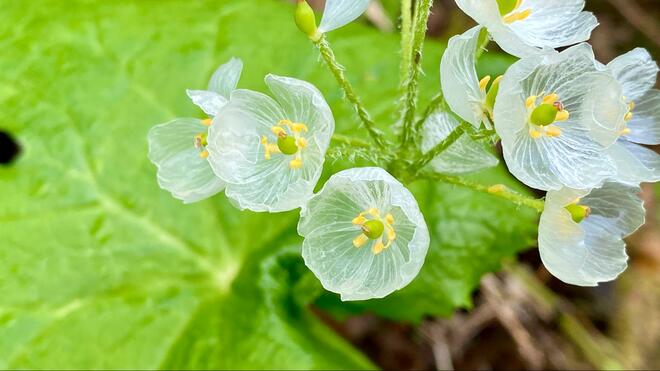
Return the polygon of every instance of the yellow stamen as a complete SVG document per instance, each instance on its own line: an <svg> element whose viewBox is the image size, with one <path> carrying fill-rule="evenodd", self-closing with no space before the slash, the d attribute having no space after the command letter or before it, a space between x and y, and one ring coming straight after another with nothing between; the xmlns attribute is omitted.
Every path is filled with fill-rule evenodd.
<svg viewBox="0 0 660 371"><path fill-rule="evenodd" d="M570 114L567 110L563 110L559 112L558 112L555 119L557 121L565 121L569 119L570 115Z"/></svg>
<svg viewBox="0 0 660 371"><path fill-rule="evenodd" d="M204 159L208 158L209 154L208 150L203 150L205 151L200 152L199 157L200 155L200 158Z"/></svg>
<svg viewBox="0 0 660 371"><path fill-rule="evenodd" d="M271 129L271 132L277 136L284 135L286 135L286 131L281 127L277 126L273 126Z"/></svg>
<svg viewBox="0 0 660 371"><path fill-rule="evenodd" d="M486 76L482 79L480 80L479 85L481 90L485 91L487 86L491 79L491 76L487 75L489 76Z"/></svg>
<svg viewBox="0 0 660 371"><path fill-rule="evenodd" d="M300 149L302 149L306 147L308 142L307 141L305 138L300 137L297 141L297 144Z"/></svg>
<svg viewBox="0 0 660 371"><path fill-rule="evenodd" d="M529 134L533 139L537 139L541 137L542 135L542 133L534 128L530 128L529 133Z"/></svg>
<svg viewBox="0 0 660 371"><path fill-rule="evenodd" d="M284 120L280 120L277 125L282 126L288 126L292 124L292 122L291 121L287 119L282 119Z"/></svg>
<svg viewBox="0 0 660 371"><path fill-rule="evenodd" d="M538 97L536 96L531 96L527 98L526 101L525 106L526 104L526 108L530 109L534 107L536 103L536 101Z"/></svg>
<svg viewBox="0 0 660 371"><path fill-rule="evenodd" d="M355 238L352 242L355 247L358 248L362 247L363 246L368 242L369 238L364 234L361 234Z"/></svg>
<svg viewBox="0 0 660 371"><path fill-rule="evenodd" d="M557 94L553 93L554 94L550 94L544 97L542 101L543 104L547 104L552 105L559 100L559 96Z"/></svg>
<svg viewBox="0 0 660 371"><path fill-rule="evenodd" d="M392 225L394 224L394 218L392 214L388 213L385 218L386 218L386 220L387 224Z"/></svg>
<svg viewBox="0 0 660 371"><path fill-rule="evenodd" d="M633 111L635 109L636 105L632 100L630 103L629 101L628 107L629 111Z"/></svg>
<svg viewBox="0 0 660 371"><path fill-rule="evenodd" d="M383 251L385 247L382 241L380 240L379 240L373 245L372 252L375 254L373 255L377 255L379 254Z"/></svg>
<svg viewBox="0 0 660 371"><path fill-rule="evenodd" d="M289 164L290 168L296 170L296 169L300 169L303 165L303 163L302 159L298 158L294 158L296 159L291 160Z"/></svg>
<svg viewBox="0 0 660 371"><path fill-rule="evenodd" d="M208 118L201 121L201 122L204 126L208 126L207 127L211 125L213 121L211 120L213 119Z"/></svg>
<svg viewBox="0 0 660 371"><path fill-rule="evenodd" d="M367 211L371 216L376 217L380 217L380 213L378 209L376 208L371 208Z"/></svg>
<svg viewBox="0 0 660 371"><path fill-rule="evenodd" d="M556 137L560 136L562 132L560 128L555 126L548 126L546 129L545 134L550 137Z"/></svg>
<svg viewBox="0 0 660 371"><path fill-rule="evenodd" d="M514 22L523 20L527 18L531 15L531 9L527 9L519 12L511 13L503 18L504 22L508 24L514 23Z"/></svg>
<svg viewBox="0 0 660 371"><path fill-rule="evenodd" d="M631 133L631 129L626 127L622 131L621 129L620 135L623 136L627 135Z"/></svg>
<svg viewBox="0 0 660 371"><path fill-rule="evenodd" d="M632 112L628 112L625 116L624 119L625 121L629 121L632 120L633 116L634 116Z"/></svg>
<svg viewBox="0 0 660 371"><path fill-rule="evenodd" d="M352 224L356 225L360 225L364 224L367 220L363 215L358 215L357 217L352 220Z"/></svg>
<svg viewBox="0 0 660 371"><path fill-rule="evenodd" d="M299 133L305 131L303 132L308 132L308 128L305 124L299 123L292 123L289 125L292 131Z"/></svg>

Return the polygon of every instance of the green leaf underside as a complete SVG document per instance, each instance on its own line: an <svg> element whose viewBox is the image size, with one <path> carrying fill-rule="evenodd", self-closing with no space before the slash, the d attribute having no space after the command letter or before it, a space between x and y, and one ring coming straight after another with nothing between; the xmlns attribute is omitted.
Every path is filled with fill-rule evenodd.
<svg viewBox="0 0 660 371"><path fill-rule="evenodd" d="M24 152L12 167L0 167L0 316L0 368L371 368L370 363L313 317L305 305L317 292L297 284L305 271L299 256L299 240L295 234L296 212L273 216L237 211L221 196L187 207L157 187L154 167L147 161L146 134L152 125L178 117L203 117L185 96L185 88L202 89L215 67L233 56L243 58L247 66L240 87L264 91L263 76L269 72L308 80L319 86L334 110L339 131L349 131L357 122L307 39L300 34L292 20L292 7L275 1L181 0L163 2L17 1L4 4L0 26L0 130L8 130L19 139ZM447 188L426 199L427 185L414 187L435 237L443 243L433 243L424 271L413 285L389 299L367 302L365 308L397 318L416 319L423 313L448 313L454 306L466 306L480 273L497 267L497 261L523 246L505 243L518 237L531 218L510 218L511 209L503 206L463 224L466 214L498 204L489 198ZM350 76L378 123L391 122L397 87L397 39L353 25L332 35L339 60L350 67ZM424 98L437 91L435 71L441 48L434 44L427 55ZM462 229L481 236L464 250ZM441 197L449 197L462 206L445 211ZM479 221L504 215L505 219L482 226ZM449 224L451 233L438 235ZM409 311L392 307L410 305ZM501 232L505 220L512 225Z"/></svg>

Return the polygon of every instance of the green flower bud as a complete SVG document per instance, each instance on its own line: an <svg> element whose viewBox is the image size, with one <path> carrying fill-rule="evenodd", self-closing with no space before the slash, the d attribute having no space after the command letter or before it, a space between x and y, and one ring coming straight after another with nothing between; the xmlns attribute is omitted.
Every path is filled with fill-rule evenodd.
<svg viewBox="0 0 660 371"><path fill-rule="evenodd" d="M499 85L502 78L502 76L499 76L499 77L495 79L491 85L490 89L487 94L485 104L487 108L491 114L493 112L496 98L499 91Z"/></svg>
<svg viewBox="0 0 660 371"><path fill-rule="evenodd" d="M283 135L278 137L277 144L278 147L281 152L286 155L290 155L294 154L298 151L298 147L296 143L296 139L291 136Z"/></svg>
<svg viewBox="0 0 660 371"><path fill-rule="evenodd" d="M577 204L572 204L565 207L565 209L570 213L572 218L575 223L579 223L581 222L588 217L591 211L589 207Z"/></svg>
<svg viewBox="0 0 660 371"><path fill-rule="evenodd" d="M510 13L511 12L517 7L519 1L517 0L497 0L498 5L500 13L503 16Z"/></svg>
<svg viewBox="0 0 660 371"><path fill-rule="evenodd" d="M555 105L547 104L542 104L535 108L531 115L530 120L531 123L540 126L546 126L551 124L555 122L559 109Z"/></svg>
<svg viewBox="0 0 660 371"><path fill-rule="evenodd" d="M383 223L379 220L369 220L363 224L362 229L364 234L369 238L373 240L380 238L382 236L384 229Z"/></svg>
<svg viewBox="0 0 660 371"><path fill-rule="evenodd" d="M298 0L294 18L296 24L300 31L307 35L310 39L314 40L318 40L320 36L317 29L315 13L309 4L304 0Z"/></svg>

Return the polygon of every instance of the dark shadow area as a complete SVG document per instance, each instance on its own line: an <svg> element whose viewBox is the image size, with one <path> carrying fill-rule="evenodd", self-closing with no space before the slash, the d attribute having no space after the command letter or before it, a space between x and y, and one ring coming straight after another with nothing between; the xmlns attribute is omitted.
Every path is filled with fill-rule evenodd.
<svg viewBox="0 0 660 371"><path fill-rule="evenodd" d="M20 147L14 138L9 134L3 131L0 131L0 165L6 165L10 164L17 158L20 151Z"/></svg>

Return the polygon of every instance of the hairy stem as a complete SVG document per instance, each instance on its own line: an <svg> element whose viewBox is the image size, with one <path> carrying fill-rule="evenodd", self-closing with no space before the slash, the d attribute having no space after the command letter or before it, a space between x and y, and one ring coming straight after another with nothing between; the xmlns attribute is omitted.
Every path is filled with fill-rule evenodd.
<svg viewBox="0 0 660 371"><path fill-rule="evenodd" d="M422 173L420 177L423 179L427 179L439 181L444 183L451 184L472 189L479 192L485 193L508 200L518 205L532 208L541 213L544 209L544 202L542 199L538 199L520 194L509 189L505 186L500 184L496 185L488 186L477 183L458 177L435 173Z"/></svg>
<svg viewBox="0 0 660 371"><path fill-rule="evenodd" d="M363 148L367 148L371 147L371 144L366 141L356 138L341 134L336 134L336 133L332 135L331 140L340 143L346 144L351 146Z"/></svg>
<svg viewBox="0 0 660 371"><path fill-rule="evenodd" d="M403 87L408 78L412 57L412 37L413 33L412 14L412 0L401 0L401 54L400 77L400 83Z"/></svg>
<svg viewBox="0 0 660 371"><path fill-rule="evenodd" d="M430 162L437 156L448 148L460 138L464 133L463 128L459 126L453 131L449 135L430 150L423 155L414 163L413 168L419 172Z"/></svg>
<svg viewBox="0 0 660 371"><path fill-rule="evenodd" d="M352 104L364 126L375 143L382 149L387 149L387 144L381 131L377 129L376 125L371 119L368 113L364 107L359 96L355 93L354 89L346 77L343 68L336 60L335 55L325 37L324 36L314 43L318 48L322 57L333 75L343 90L348 101Z"/></svg>
<svg viewBox="0 0 660 371"><path fill-rule="evenodd" d="M412 59L408 78L405 84L405 92L403 122L403 128L401 136L401 147L406 148L410 143L413 136L413 123L415 116L415 109L417 104L418 92L418 83L419 77L422 71L421 62L424 42L427 29L427 24L432 4L432 0L418 0L416 5L412 50Z"/></svg>

